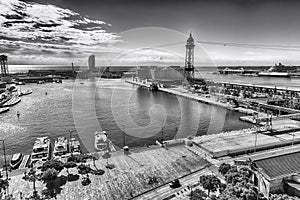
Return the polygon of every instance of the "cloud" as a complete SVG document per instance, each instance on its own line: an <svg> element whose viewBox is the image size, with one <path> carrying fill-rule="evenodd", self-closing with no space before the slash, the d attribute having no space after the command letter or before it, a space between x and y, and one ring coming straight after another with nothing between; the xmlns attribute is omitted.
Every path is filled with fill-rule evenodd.
<svg viewBox="0 0 300 200"><path fill-rule="evenodd" d="M79 54L84 55L94 51L113 51L109 48L117 43L121 42L120 38L117 34L109 32L105 29L112 25L100 20L94 20L68 9L61 8L53 5L46 5L37 3L18 1L20 0L0 0L0 44L2 52L1 53L7 53L15 57L19 57L22 61L22 57L28 59L28 56L42 55L51 57L63 57L67 56L71 57Z"/></svg>

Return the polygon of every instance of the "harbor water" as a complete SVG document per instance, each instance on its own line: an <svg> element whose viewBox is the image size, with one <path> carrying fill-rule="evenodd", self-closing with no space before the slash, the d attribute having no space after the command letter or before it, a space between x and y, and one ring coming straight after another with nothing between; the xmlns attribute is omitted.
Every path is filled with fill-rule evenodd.
<svg viewBox="0 0 300 200"><path fill-rule="evenodd" d="M98 79L94 80L64 80L62 84L53 83L39 84L32 84L22 85L19 89L24 90L30 89L34 91L31 95L22 96L22 101L18 104L12 107L9 112L4 113L0 115L0 132L1 138L5 138L6 149L8 154L22 152L26 154L30 153L36 137L49 136L52 141L59 136L64 136L69 137L69 130L83 129L85 131L79 135L74 131L73 135L82 141L84 139L83 146L93 146L95 126L89 125L88 113L82 117L83 123L77 123L74 119L76 112L75 104L80 105L81 110L88 112L90 109L95 110L97 120L102 129L107 131L109 139L118 147L123 147L124 143L124 135L122 129L118 121L130 117L132 122L138 126L143 128L152 123L160 123L159 127L163 127L163 130L159 130L153 135L141 135L130 132L130 134L125 134L125 141L127 146L134 147L154 144L155 140L163 138L165 140L172 139L175 137L187 137L191 135L196 135L213 134L222 131L227 131L251 127L253 125L239 121L240 113L209 105L200 103L160 92L154 92L133 86L127 83L122 79ZM163 109L165 117L162 122L150 118L156 116L155 113L160 113ZM124 96L129 96L128 103L119 105L113 105L113 102L124 102ZM74 98L80 94L80 102L74 102ZM124 107L128 110L129 114L121 112ZM85 151L91 148L83 148ZM19 118L16 113L20 113ZM154 115L150 114L154 111ZM117 120L115 115L118 115Z"/></svg>

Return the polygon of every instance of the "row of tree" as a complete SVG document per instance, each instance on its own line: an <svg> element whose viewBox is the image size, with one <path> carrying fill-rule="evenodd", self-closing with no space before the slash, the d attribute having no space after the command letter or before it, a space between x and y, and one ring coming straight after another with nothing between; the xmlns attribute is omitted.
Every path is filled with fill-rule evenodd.
<svg viewBox="0 0 300 200"><path fill-rule="evenodd" d="M239 169L235 166L230 166L232 165L224 163L220 165L218 170L221 175L225 177L226 184L224 184L214 175L202 175L200 178L200 185L207 191L207 195L203 190L197 189L191 193L191 200L204 200L208 197L213 200L267 200L258 190L258 189L254 184L252 180L253 171L247 167L243 167ZM292 197L285 194L271 194L268 200L300 200L296 197ZM219 191L219 196L214 195L210 195L211 192L216 192Z"/></svg>

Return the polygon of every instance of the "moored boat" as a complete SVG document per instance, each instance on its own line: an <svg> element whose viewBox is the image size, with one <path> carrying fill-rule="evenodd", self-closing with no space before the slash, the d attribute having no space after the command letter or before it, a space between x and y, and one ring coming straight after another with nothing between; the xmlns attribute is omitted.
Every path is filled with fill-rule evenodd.
<svg viewBox="0 0 300 200"><path fill-rule="evenodd" d="M9 112L9 107L3 107L5 108L0 108L0 114L3 113L7 112L8 110Z"/></svg>
<svg viewBox="0 0 300 200"><path fill-rule="evenodd" d="M40 137L36 139L34 143L33 150L31 156L31 165L36 164L34 163L39 162L41 163L47 161L49 158L50 160L50 149L51 145L50 140L48 137Z"/></svg>
<svg viewBox="0 0 300 200"><path fill-rule="evenodd" d="M15 153L17 154L13 154L10 161L10 165L11 169L16 169L21 163L23 159L23 154L21 153Z"/></svg>
<svg viewBox="0 0 300 200"><path fill-rule="evenodd" d="M94 146L97 151L108 151L110 152L115 151L115 148L110 140L108 139L106 131L98 132L97 130L94 135L95 135L95 137Z"/></svg>
<svg viewBox="0 0 300 200"><path fill-rule="evenodd" d="M55 141L53 152L53 159L60 159L58 160L68 157L69 152L68 149L68 140L64 137L58 137Z"/></svg>
<svg viewBox="0 0 300 200"><path fill-rule="evenodd" d="M32 90L28 90L20 92L19 96L21 96L28 95L32 93Z"/></svg>
<svg viewBox="0 0 300 200"><path fill-rule="evenodd" d="M3 104L2 103L2 107L7 107L15 105L21 101L21 98L17 96L13 96L12 98Z"/></svg>
<svg viewBox="0 0 300 200"><path fill-rule="evenodd" d="M70 149L70 153L73 154L79 154L81 153L80 146L80 142L75 138L71 138L70 141L69 145Z"/></svg>

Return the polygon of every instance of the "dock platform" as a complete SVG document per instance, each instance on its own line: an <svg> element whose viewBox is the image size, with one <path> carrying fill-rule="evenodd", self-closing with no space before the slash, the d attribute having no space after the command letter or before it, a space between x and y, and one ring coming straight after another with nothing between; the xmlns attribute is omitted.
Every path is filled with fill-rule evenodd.
<svg viewBox="0 0 300 200"><path fill-rule="evenodd" d="M30 155L24 155L22 162L19 167L19 169L22 169L27 167L30 157Z"/></svg>

